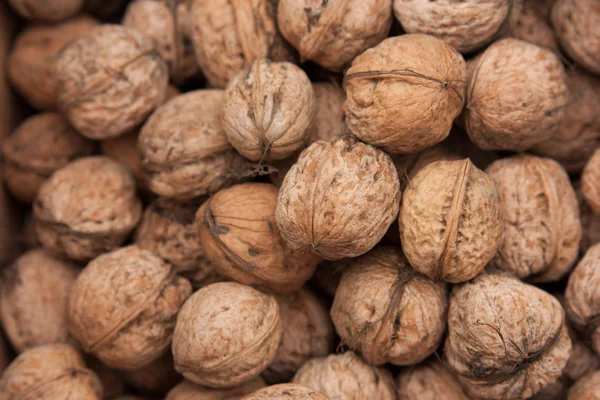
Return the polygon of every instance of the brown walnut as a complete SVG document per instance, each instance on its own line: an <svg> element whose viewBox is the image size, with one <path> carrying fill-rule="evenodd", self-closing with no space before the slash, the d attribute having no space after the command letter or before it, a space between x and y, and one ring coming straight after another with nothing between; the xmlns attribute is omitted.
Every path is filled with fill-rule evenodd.
<svg viewBox="0 0 600 400"><path fill-rule="evenodd" d="M34 0L8 0L8 2L19 15L29 20L42 21L52 23L58 22L73 16L80 12L84 6L86 0L48 0L44 1Z"/></svg>
<svg viewBox="0 0 600 400"><path fill-rule="evenodd" d="M329 400L324 395L304 386L292 383L287 383L267 387L259 390L251 394L245 396L240 400Z"/></svg>
<svg viewBox="0 0 600 400"><path fill-rule="evenodd" d="M184 381L173 388L167 395L166 400L239 400L244 396L254 392L266 386L265 383L261 377L257 377L238 386L230 389L213 389L197 385L189 381Z"/></svg>
<svg viewBox="0 0 600 400"><path fill-rule="evenodd" d="M138 139L139 135L137 131L134 131L112 138L105 139L100 142L100 147L102 154L127 167L135 178L138 189L148 192L148 183L147 178L142 168L141 155L138 149Z"/></svg>
<svg viewBox="0 0 600 400"><path fill-rule="evenodd" d="M463 389L457 379L441 362L431 360L416 366L407 368L401 372L396 379L398 400L469 400Z"/></svg>
<svg viewBox="0 0 600 400"><path fill-rule="evenodd" d="M592 211L589 205L582 194L580 182L576 180L573 184L578 201L580 213L580 218L582 231L582 235L580 243L580 249L579 254L582 255L593 245L600 242L600 216L595 215Z"/></svg>
<svg viewBox="0 0 600 400"><path fill-rule="evenodd" d="M336 137L345 133L345 115L343 109L345 98L344 90L335 82L318 82L312 84L316 106L316 113L310 131L309 143L313 143L320 140L329 141Z"/></svg>
<svg viewBox="0 0 600 400"><path fill-rule="evenodd" d="M514 37L546 48L560 55L560 51L556 35L552 28L549 20L545 14L550 7L542 7L540 0L524 0L523 9L514 28L512 33Z"/></svg>
<svg viewBox="0 0 600 400"><path fill-rule="evenodd" d="M588 374L583 377L570 389L568 393L567 400L600 400L600 371L596 371Z"/></svg>
<svg viewBox="0 0 600 400"><path fill-rule="evenodd" d="M130 387L134 388L143 393L156 394L164 395L177 385L183 379L181 375L176 372L174 367L173 357L169 350L165 355L138 369L123 372L123 377Z"/></svg>
<svg viewBox="0 0 600 400"><path fill-rule="evenodd" d="M600 149L596 149L586 165L581 176L581 187L582 193L586 201L595 215L600 216Z"/></svg>

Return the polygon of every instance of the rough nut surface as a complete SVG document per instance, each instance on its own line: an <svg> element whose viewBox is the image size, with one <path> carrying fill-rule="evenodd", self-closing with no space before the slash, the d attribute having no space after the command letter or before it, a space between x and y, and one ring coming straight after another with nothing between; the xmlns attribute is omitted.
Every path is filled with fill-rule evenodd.
<svg viewBox="0 0 600 400"><path fill-rule="evenodd" d="M176 370L183 374L185 378L195 383L215 388L232 388L250 380L260 374L274 358L282 336L282 324L277 301L272 296L266 295L248 286L232 282L218 282L205 287L194 293L183 306L178 316L172 347Z"/></svg>
<svg viewBox="0 0 600 400"><path fill-rule="evenodd" d="M279 192L276 214L276 220L282 235L292 249L303 251L312 251L327 259L335 260L345 257L355 257L365 253L377 244L397 215L400 201L399 179L394 164L386 154L351 137L341 137L330 142L319 141L313 144L301 153L297 163L292 167L286 176Z"/></svg>
<svg viewBox="0 0 600 400"><path fill-rule="evenodd" d="M91 261L77 278L72 288L69 300L69 330L80 342L86 352L92 353L107 366L124 370L131 370L143 367L164 354L170 344L178 311L185 300L191 293L191 286L188 280L175 276L173 267L151 253L136 246L129 246L100 256Z"/></svg>
<svg viewBox="0 0 600 400"><path fill-rule="evenodd" d="M164 395L177 385L183 379L181 375L176 372L174 367L173 357L169 350L166 354L147 365L137 369L123 372L123 378L129 385L143 393L159 394Z"/></svg>
<svg viewBox="0 0 600 400"><path fill-rule="evenodd" d="M318 82L312 84L316 106L316 113L310 131L309 143L313 143L320 140L328 141L345 133L345 115L343 110L343 106L345 99L345 94L342 88L335 82L331 83L327 82Z"/></svg>
<svg viewBox="0 0 600 400"><path fill-rule="evenodd" d="M403 250L412 267L433 279L442 280L455 283L467 281L480 273L494 256L502 242L504 227L500 197L493 181L489 176L473 165L469 159L453 161L440 161L429 164L418 172L410 182L404 193L399 219L400 235Z"/></svg>
<svg viewBox="0 0 600 400"><path fill-rule="evenodd" d="M436 145L425 150L419 153L407 155L393 155L392 159L396 167L400 181L400 186L403 194L406 188L419 171L428 165L438 161L454 161L463 159L459 155L441 145Z"/></svg>
<svg viewBox="0 0 600 400"><path fill-rule="evenodd" d="M138 149L138 140L139 134L136 130L116 137L107 139L100 141L100 146L102 154L127 167L135 178L138 189L148 192L148 183L147 178L142 168L141 155Z"/></svg>
<svg viewBox="0 0 600 400"><path fill-rule="evenodd" d="M68 44L58 57L55 64L58 83L58 108L81 134L91 139L104 139L121 135L140 125L156 107L163 102L168 84L168 72L165 62L153 47L152 42L136 30L117 25L106 24L98 27Z"/></svg>
<svg viewBox="0 0 600 400"><path fill-rule="evenodd" d="M581 189L584 197L594 214L600 216L600 149L596 149L592 156L584 168L581 178Z"/></svg>
<svg viewBox="0 0 600 400"><path fill-rule="evenodd" d="M583 377L570 389L568 393L567 400L600 400L600 371L596 371L588 374Z"/></svg>
<svg viewBox="0 0 600 400"><path fill-rule="evenodd" d="M463 389L455 377L441 362L435 361L430 361L414 367L407 368L400 373L396 379L398 400L469 400Z"/></svg>
<svg viewBox="0 0 600 400"><path fill-rule="evenodd" d="M252 393L266 386L265 383L261 377L257 377L234 388L228 389L213 389L197 385L189 381L184 381L172 389L164 400L239 400L244 396Z"/></svg>
<svg viewBox="0 0 600 400"><path fill-rule="evenodd" d="M242 398L241 400L317 400L328 400L328 398L322 394L304 386L292 383L287 383L267 387L259 390Z"/></svg>
<svg viewBox="0 0 600 400"><path fill-rule="evenodd" d="M448 136L454 119L460 114L464 103L464 94L466 71L465 61L457 51L442 41L432 36L420 34L409 34L390 38L385 40L377 46L366 51L355 59L349 69L345 72L344 85L347 98L344 107L348 129L363 141L393 153L413 153L421 151L440 142Z"/></svg>
<svg viewBox="0 0 600 400"><path fill-rule="evenodd" d="M524 0L523 9L513 30L514 37L549 49L560 55L560 50L556 36L546 15L544 15L544 8L539 0ZM549 9L551 7L545 7Z"/></svg>
<svg viewBox="0 0 600 400"><path fill-rule="evenodd" d="M26 19L53 23L66 19L75 15L84 8L85 0L49 0L45 1L33 0L8 0L8 2L17 13Z"/></svg>

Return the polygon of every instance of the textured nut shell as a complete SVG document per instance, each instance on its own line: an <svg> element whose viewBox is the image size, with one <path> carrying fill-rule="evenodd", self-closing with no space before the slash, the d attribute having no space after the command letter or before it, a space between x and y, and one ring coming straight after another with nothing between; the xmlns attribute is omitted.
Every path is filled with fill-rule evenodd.
<svg viewBox="0 0 600 400"><path fill-rule="evenodd" d="M55 65L58 82L58 108L81 134L92 139L104 139L124 134L142 123L155 108L163 102L168 84L168 71L164 61L153 47L151 41L135 30L118 25L107 24L98 27L73 41L63 49L56 61Z"/></svg>
<svg viewBox="0 0 600 400"><path fill-rule="evenodd" d="M345 257L355 257L365 253L377 244L398 214L400 197L399 180L395 167L390 158L384 153L351 137L342 137L329 142L320 141L313 144L301 153L297 163L288 172L280 189L276 212L276 220L282 235L292 249L303 251L312 251L327 259L339 259Z"/></svg>
<svg viewBox="0 0 600 400"><path fill-rule="evenodd" d="M129 246L100 256L91 261L78 276L72 288L69 300L69 331L80 341L86 352L91 352L105 364L110 367L126 370L141 368L162 355L170 344L176 316L182 304L191 292L191 286L187 280L175 276L172 267L148 251L135 246Z"/></svg>
<svg viewBox="0 0 600 400"><path fill-rule="evenodd" d="M249 69L242 71L233 77L226 88L223 112L223 127L229 141L236 150L246 158L255 161L284 159L290 156L307 142L310 134L309 127L312 123L316 112L315 96L309 78L303 70L288 62L274 63L264 58L255 61Z"/></svg>
<svg viewBox="0 0 600 400"><path fill-rule="evenodd" d="M568 392L567 400L600 400L600 371L595 371L597 372L592 372L583 377L578 381L575 384Z"/></svg>
<svg viewBox="0 0 600 400"><path fill-rule="evenodd" d="M446 327L447 303L447 291L444 282L436 282L414 271L408 264L399 250L392 247L378 247L371 252L350 263L344 271L331 308L331 316L337 332L347 346L360 353L370 365L381 365L388 362L398 365L409 365L419 363L434 352L440 343Z"/></svg>
<svg viewBox="0 0 600 400"><path fill-rule="evenodd" d="M51 252L78 261L86 261L100 254L114 249L120 246L137 224L141 216L142 208L141 201L136 197L134 179L125 167L105 157L98 156L79 159L58 170L43 184L33 205L37 237L44 247Z"/></svg>
<svg viewBox="0 0 600 400"><path fill-rule="evenodd" d="M169 351L163 356L153 361L149 364L138 369L123 372L123 377L129 385L143 393L150 393L163 395L170 391L176 385L183 380L182 376L177 373L174 368L173 356Z"/></svg>
<svg viewBox="0 0 600 400"><path fill-rule="evenodd" d="M83 360L79 353L69 346L64 344L54 344L36 347L21 354L6 368L0 380L0 390L3 400L54 400L58 399L71 400L101 400L103 391L100 381L92 371L86 368Z"/></svg>
<svg viewBox="0 0 600 400"><path fill-rule="evenodd" d="M52 22L57 22L76 15L83 7L85 3L85 0L49 0L45 1L33 0L8 0L8 2L17 13L26 19L39 21Z"/></svg>
<svg viewBox="0 0 600 400"><path fill-rule="evenodd" d="M472 397L484 399L524 399L530 397L560 377L571 353L571 342L564 321L564 312L558 301L552 296L507 274L497 273L484 273L470 281L454 287L450 300L447 337L444 351L448 364L457 374L461 382Z"/></svg>
<svg viewBox="0 0 600 400"><path fill-rule="evenodd" d="M464 103L464 93L466 73L466 65L461 55L446 43L429 35L409 34L387 39L377 46L368 50L355 59L345 74L344 83L347 98L344 107L348 127L351 132L366 142L393 153L413 153L421 151L440 142L448 136L454 119L460 114Z"/></svg>
<svg viewBox="0 0 600 400"><path fill-rule="evenodd" d="M441 145L436 145L425 150L419 153L408 155L393 155L392 159L396 167L400 181L400 186L403 194L408 185L418 172L428 165L438 161L454 161L463 159L459 155Z"/></svg>
<svg viewBox="0 0 600 400"><path fill-rule="evenodd" d="M388 370L370 366L352 351L348 351L342 354L332 354L324 358L315 358L305 363L295 376L292 382L309 387L322 393L331 400L358 400L371 398L381 400L396 400L394 384L392 376Z"/></svg>
<svg viewBox="0 0 600 400"><path fill-rule="evenodd" d="M94 143L78 134L60 114L52 113L43 113L32 116L19 125L12 135L3 140L1 150L3 159L2 170L3 178L11 193L23 202L30 203L34 200L41 185L52 173L77 158L89 155L94 151Z"/></svg>
<svg viewBox="0 0 600 400"><path fill-rule="evenodd" d="M463 114L465 126L471 140L479 147L485 150L525 150L553 137L558 131L565 115L565 110L569 97L564 68L559 58L550 50L516 39L504 39L494 43L468 65L466 94L468 99Z"/></svg>
<svg viewBox="0 0 600 400"><path fill-rule="evenodd" d="M596 149L592 156L584 168L581 178L581 189L584 197L594 214L600 216L600 149Z"/></svg>
<svg viewBox="0 0 600 400"><path fill-rule="evenodd" d="M172 389L164 400L239 400L245 395L252 393L259 389L265 387L265 383L261 377L257 377L238 386L230 389L213 389L200 386L188 381L184 381Z"/></svg>
<svg viewBox="0 0 600 400"><path fill-rule="evenodd" d="M178 316L172 347L176 369L192 382L215 388L229 388L237 386L259 375L274 358L282 335L282 325L277 302L274 298L247 286L232 282L218 282L205 287L194 293L182 308Z"/></svg>
<svg viewBox="0 0 600 400"><path fill-rule="evenodd" d="M580 243L580 250L579 254L582 255L593 245L600 242L600 216L596 216L592 211L584 197L581 191L580 182L578 181L573 183L578 200L582 230L582 235Z"/></svg>
<svg viewBox="0 0 600 400"><path fill-rule="evenodd" d="M480 273L494 256L502 241L504 229L504 224L499 194L492 179L467 159L454 161L440 161L429 164L418 172L410 182L404 193L399 219L400 237L404 253L413 267L433 279L439 279L455 283L468 280Z"/></svg>
<svg viewBox="0 0 600 400"><path fill-rule="evenodd" d="M10 81L31 106L37 109L55 109L57 105L57 80L54 68L56 58L65 45L79 36L88 32L98 24L96 20L88 16L83 15L56 25L32 24L27 26L15 39L12 50L8 55L7 64L7 71Z"/></svg>
<svg viewBox="0 0 600 400"><path fill-rule="evenodd" d="M292 383L287 383L266 387L242 398L242 400L318 400L329 400L324 395L304 386Z"/></svg>
<svg viewBox="0 0 600 400"><path fill-rule="evenodd" d="M345 132L345 115L343 110L343 106L345 99L345 94L342 88L336 83L319 82L312 84L316 106L316 113L310 131L309 143L313 143L320 140L329 141Z"/></svg>
<svg viewBox="0 0 600 400"><path fill-rule="evenodd" d="M141 155L138 149L138 139L139 135L137 131L133 131L116 137L103 140L100 142L100 146L102 154L127 167L134 177L138 188L146 191L148 187L147 177L146 177L142 168Z"/></svg>
<svg viewBox="0 0 600 400"><path fill-rule="evenodd" d="M396 380L397 388L398 400L469 400L456 378L443 364L437 361L430 361L414 367L408 368L401 372Z"/></svg>
<svg viewBox="0 0 600 400"><path fill-rule="evenodd" d="M560 55L560 51L556 36L551 26L549 21L543 13L543 8L537 0L525 0L522 11L512 33L514 37L549 49Z"/></svg>
<svg viewBox="0 0 600 400"><path fill-rule="evenodd" d="M522 278L529 277L540 282L545 282L558 280L568 273L576 260L581 236L581 227L576 196L565 171L558 163L550 159L526 155L518 155L496 161L490 165L486 171L495 182L500 195L505 223L504 239L493 262L499 268L510 271Z"/></svg>

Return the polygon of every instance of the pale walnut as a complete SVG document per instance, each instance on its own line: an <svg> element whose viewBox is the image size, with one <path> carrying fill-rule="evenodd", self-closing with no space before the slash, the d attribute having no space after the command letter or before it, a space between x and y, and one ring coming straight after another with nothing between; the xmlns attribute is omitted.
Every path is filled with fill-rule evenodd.
<svg viewBox="0 0 600 400"><path fill-rule="evenodd" d="M600 148L595 150L593 154L585 166L581 178L581 187L582 193L587 203L595 215L600 216Z"/></svg>
<svg viewBox="0 0 600 400"><path fill-rule="evenodd" d="M183 377L174 370L173 355L168 351L165 355L140 368L133 370L123 372L122 376L129 386L136 389L142 393L157 394L164 395L182 381Z"/></svg>
<svg viewBox="0 0 600 400"><path fill-rule="evenodd" d="M462 387L455 376L439 361L431 360L427 362L404 370L396 377L398 400L469 400Z"/></svg>
<svg viewBox="0 0 600 400"><path fill-rule="evenodd" d="M242 398L241 400L329 400L323 394L319 393L314 390L301 385L290 383L286 383L267 387L259 390Z"/></svg>
<svg viewBox="0 0 600 400"><path fill-rule="evenodd" d="M173 388L167 395L165 400L239 400L244 396L252 393L266 386L265 383L261 377L257 377L234 388L226 389L213 389L197 385L189 381L184 381Z"/></svg>
<svg viewBox="0 0 600 400"><path fill-rule="evenodd" d="M148 191L148 180L142 168L141 155L138 146L138 139L139 135L137 131L133 131L116 137L103 140L99 143L102 154L123 165L134 175L138 189L144 191Z"/></svg>
<svg viewBox="0 0 600 400"><path fill-rule="evenodd" d="M579 380L575 384L569 391L567 396L567 400L600 400L600 371L595 371L597 372L592 372L586 375Z"/></svg>
<svg viewBox="0 0 600 400"><path fill-rule="evenodd" d="M8 0L8 2L19 15L30 20L41 21L55 23L76 15L78 13L82 10L85 4L85 0L47 0L43 1L35 0Z"/></svg>

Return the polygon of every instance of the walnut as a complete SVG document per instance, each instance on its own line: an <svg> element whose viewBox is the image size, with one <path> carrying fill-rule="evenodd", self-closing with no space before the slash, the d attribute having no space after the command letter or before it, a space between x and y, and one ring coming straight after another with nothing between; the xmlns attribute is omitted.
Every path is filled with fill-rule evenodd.
<svg viewBox="0 0 600 400"><path fill-rule="evenodd" d="M533 400L566 400L567 386L569 385L561 378L554 382L549 384L542 389L529 399Z"/></svg>
<svg viewBox="0 0 600 400"><path fill-rule="evenodd" d="M492 179L468 160L440 161L429 164L418 172L410 182L404 193L399 219L400 235L403 251L412 266L432 279L443 280L454 283L467 281L480 273L494 256L502 241L504 229L500 197Z"/></svg>
<svg viewBox="0 0 600 400"><path fill-rule="evenodd" d="M447 363L456 374L470 396L479 399L524 399L529 398L560 377L571 353L571 343L565 323L564 312L558 301L551 295L504 273L493 272L481 274L470 281L454 286L450 300L447 337L444 351Z"/></svg>
<svg viewBox="0 0 600 400"><path fill-rule="evenodd" d="M172 347L176 370L189 380L195 383L215 388L231 388L242 384L259 375L271 362L274 358L282 336L282 324L277 301L272 296L266 295L248 286L232 282L219 282L203 287L192 295L182 308L178 316Z"/></svg>
<svg viewBox="0 0 600 400"><path fill-rule="evenodd" d="M392 376L388 370L370 366L351 350L341 354L332 354L323 358L315 358L306 362L295 375L293 382L319 391L332 400L359 400L363 399L396 400L394 384Z"/></svg>
<svg viewBox="0 0 600 400"><path fill-rule="evenodd" d="M223 127L229 141L236 150L246 158L255 161L284 159L290 156L308 141L310 133L309 128L313 121L316 110L315 96L309 78L303 70L288 62L271 62L264 57L255 61L248 70L241 71L231 79L226 89L223 112Z"/></svg>
<svg viewBox="0 0 600 400"><path fill-rule="evenodd" d="M600 371L594 371L596 372L591 372L583 377L570 389L568 393L567 400L600 400Z"/></svg>
<svg viewBox="0 0 600 400"><path fill-rule="evenodd" d="M568 324L569 332L572 342L572 353L563 372L563 377L575 382L588 372L600 369L600 356L594 352L578 334Z"/></svg>
<svg viewBox="0 0 600 400"><path fill-rule="evenodd" d="M581 227L576 196L565 171L558 163L550 159L527 155L519 155L494 161L486 171L495 182L501 199L501 205L505 221L505 230L504 239L493 261L497 267L511 272L522 278L527 278L540 282L547 282L559 280L569 272L577 257L581 233Z"/></svg>
<svg viewBox="0 0 600 400"><path fill-rule="evenodd" d="M586 165L581 176L581 188L583 196L594 214L600 216L600 182L597 181L600 179L600 149L596 149Z"/></svg>
<svg viewBox="0 0 600 400"><path fill-rule="evenodd" d="M569 98L565 72L562 63L556 54L549 50L521 40L508 38L495 42L468 65L466 94L467 98L466 105L463 115L465 126L471 140L479 147L485 150L508 150L519 151L527 149L554 137L558 131L565 115L565 109Z"/></svg>
<svg viewBox="0 0 600 400"><path fill-rule="evenodd" d="M80 354L67 344L51 344L36 347L22 353L5 369L0 381L0 391L2 398L8 400L29 399L46 400L67 399L90 400L102 400L103 389L101 383L96 375L91 370L87 369Z"/></svg>
<svg viewBox="0 0 600 400"><path fill-rule="evenodd" d="M135 30L118 25L107 24L98 27L69 43L58 56L55 65L58 82L58 108L81 134L92 139L104 139L121 135L135 128L142 123L155 108L163 102L168 84L168 71L164 61L153 47L151 41Z"/></svg>
<svg viewBox="0 0 600 400"><path fill-rule="evenodd" d="M581 191L581 186L579 180L573 183L578 201L580 213L580 218L582 230L582 235L581 237L579 255L583 254L593 245L600 242L600 216L596 216L592 211Z"/></svg>
<svg viewBox="0 0 600 400"><path fill-rule="evenodd" d="M432 163L439 161L454 161L463 159L459 155L441 145L435 145L419 153L407 155L393 155L392 159L396 167L400 181L401 192L404 192L406 188L419 171Z"/></svg>
<svg viewBox="0 0 600 400"><path fill-rule="evenodd" d="M316 113L310 131L309 143L313 143L320 140L329 141L336 137L345 133L346 124L345 123L345 116L343 106L345 99L345 94L342 88L335 82L318 82L312 84L316 106Z"/></svg>
<svg viewBox="0 0 600 400"><path fill-rule="evenodd" d="M86 0L49 0L45 1L33 0L8 0L8 2L17 13L26 19L53 23L58 22L73 16L80 12L84 6Z"/></svg>
<svg viewBox="0 0 600 400"><path fill-rule="evenodd" d="M27 25L23 31L17 36L7 60L7 70L9 80L30 105L36 109L55 109L57 105L57 88L58 82L54 67L55 60L66 44L78 37L88 32L98 25L98 21L86 15L83 15L56 25L34 24Z"/></svg>
<svg viewBox="0 0 600 400"><path fill-rule="evenodd" d="M117 398L125 394L125 383L121 376L122 372L108 367L103 364L97 359L91 356L86 356L85 360L87 367L97 375L102 384L104 395L104 399L109 400Z"/></svg>
<svg viewBox="0 0 600 400"><path fill-rule="evenodd" d="M474 165L480 169L484 170L493 162L503 156L499 151L489 151L483 150L476 146L470 139L467 132L455 125L452 130L450 136L442 143L446 148L450 148L454 152L460 156L459 158L469 158Z"/></svg>
<svg viewBox="0 0 600 400"><path fill-rule="evenodd" d="M330 71L341 72L353 59L366 50L376 45L388 36L393 19L391 6L392 0L349 0L327 1L301 0L280 0L278 12L278 22L282 34L299 52L302 59L314 61Z"/></svg>
<svg viewBox="0 0 600 400"><path fill-rule="evenodd" d="M82 158L69 164L55 172L41 187L33 206L36 231L39 240L46 249L53 253L78 261L86 261L98 255L116 248L122 244L139 221L142 211L141 201L135 196L135 181L125 167L105 157L95 156Z"/></svg>
<svg viewBox="0 0 600 400"><path fill-rule="evenodd" d="M123 372L123 378L129 385L143 393L159 394L164 395L177 385L182 380L182 376L177 373L174 368L173 355L169 352L147 365L137 369Z"/></svg>
<svg viewBox="0 0 600 400"><path fill-rule="evenodd" d="M397 216L400 198L399 180L395 167L391 160L384 152L362 143L351 137L341 137L329 142L318 141L304 150L285 178L279 193L276 214L276 220L282 235L292 249L302 251L312 251L324 258L333 260L345 257L354 257L363 254L375 246L384 235L388 227Z"/></svg>
<svg viewBox="0 0 600 400"><path fill-rule="evenodd" d="M463 389L456 378L441 362L430 360L428 362L403 370L397 378L397 388L398 400L469 400Z"/></svg>
<svg viewBox="0 0 600 400"><path fill-rule="evenodd" d="M174 387L168 394L165 400L239 400L245 395L252 393L259 389L265 387L265 383L261 377L257 377L238 386L230 389L213 389L200 386L188 381L185 381Z"/></svg>
<svg viewBox="0 0 600 400"><path fill-rule="evenodd" d="M176 316L182 304L192 291L188 280L175 276L173 267L147 251L135 246L130 246L99 256L90 262L77 278L72 288L69 300L68 321L69 330L81 343L86 352L92 353L107 366L124 370L131 370L141 368L164 354L171 342Z"/></svg>
<svg viewBox="0 0 600 400"><path fill-rule="evenodd" d="M398 365L412 365L420 362L433 353L440 343L446 327L447 301L447 291L444 283L433 281L410 267L399 250L392 247L378 247L371 252L352 262L344 271L331 308L331 316L337 332L347 346L360 353L370 365L381 365L387 362Z"/></svg>
<svg viewBox="0 0 600 400"><path fill-rule="evenodd" d="M529 42L548 49L560 55L560 51L556 36L549 21L545 16L543 11L545 11L540 5L539 0L524 0L523 9L513 30L512 35L521 40Z"/></svg>
<svg viewBox="0 0 600 400"><path fill-rule="evenodd" d="M454 119L459 115L463 107L466 70L464 59L456 50L433 36L418 34L410 34L389 38L356 58L344 75L344 86L347 98L344 107L348 129L363 141L393 153L413 153L421 151L440 142L448 136Z"/></svg>
<svg viewBox="0 0 600 400"><path fill-rule="evenodd" d="M291 383L286 383L267 387L259 390L242 398L241 400L329 400L324 395L304 386Z"/></svg>
<svg viewBox="0 0 600 400"><path fill-rule="evenodd" d="M123 165L133 174L138 188L143 191L148 191L148 180L142 168L141 155L138 149L138 139L139 135L137 131L134 131L112 138L105 139L100 142L100 146L102 154Z"/></svg>

